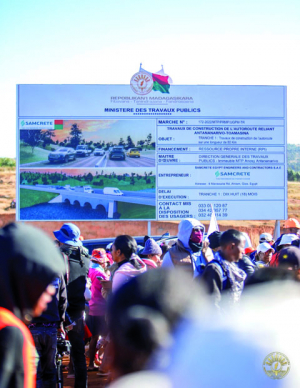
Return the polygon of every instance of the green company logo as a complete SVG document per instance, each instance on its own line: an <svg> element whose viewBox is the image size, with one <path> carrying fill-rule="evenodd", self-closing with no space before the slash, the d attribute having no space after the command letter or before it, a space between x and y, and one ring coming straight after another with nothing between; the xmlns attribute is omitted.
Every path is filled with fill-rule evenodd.
<svg viewBox="0 0 300 388"><path fill-rule="evenodd" d="M23 125L24 127L25 122L23 119L21 122L22 127Z"/></svg>
<svg viewBox="0 0 300 388"><path fill-rule="evenodd" d="M216 170L215 175L217 179L220 175L220 172L218 171L217 172Z"/></svg>
<svg viewBox="0 0 300 388"><path fill-rule="evenodd" d="M272 379L281 379L285 377L288 373L290 370L290 362L286 355L282 353L278 352L275 352L268 354L265 358L263 362L263 369L267 376L271 378Z"/></svg>

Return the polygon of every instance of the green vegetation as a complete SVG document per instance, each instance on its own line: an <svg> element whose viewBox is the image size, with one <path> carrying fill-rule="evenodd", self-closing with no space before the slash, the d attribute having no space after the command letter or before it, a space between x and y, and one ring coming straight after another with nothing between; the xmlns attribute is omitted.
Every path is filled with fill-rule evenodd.
<svg viewBox="0 0 300 388"><path fill-rule="evenodd" d="M58 196L58 194L45 192L38 191L26 189L20 189L20 208L24 208L33 206L41 203L45 203Z"/></svg>
<svg viewBox="0 0 300 388"><path fill-rule="evenodd" d="M300 145L292 144L288 144L287 147L287 158L288 170L292 170L296 172L299 171L300 171Z"/></svg>
<svg viewBox="0 0 300 388"><path fill-rule="evenodd" d="M48 157L49 151L43 149L38 147L35 148L34 153L32 153L32 148L21 143L20 148L20 163L23 164L29 163L42 161L44 160L48 160Z"/></svg>
<svg viewBox="0 0 300 388"><path fill-rule="evenodd" d="M120 213L121 214L120 219L155 219L156 215L155 212L155 208L154 206L150 206L130 203L130 204L123 202L118 202L118 213Z"/></svg>
<svg viewBox="0 0 300 388"><path fill-rule="evenodd" d="M131 175L125 173L123 174L117 175L113 172L109 174L98 175L94 175L90 173L76 176L70 176L62 172L44 173L31 171L27 172L25 171L20 173L20 183L25 182L22 184L34 185L38 184L62 186L66 185L75 186L84 186L88 185L94 188L115 187L119 188L120 190L137 191L148 189L155 189L155 176L152 175L152 172L146 172L142 175L135 173L131 173Z"/></svg>
<svg viewBox="0 0 300 388"><path fill-rule="evenodd" d="M16 160L12 158L0 158L0 165L1 169L2 167L7 168L5 167L10 168L15 168L16 166Z"/></svg>

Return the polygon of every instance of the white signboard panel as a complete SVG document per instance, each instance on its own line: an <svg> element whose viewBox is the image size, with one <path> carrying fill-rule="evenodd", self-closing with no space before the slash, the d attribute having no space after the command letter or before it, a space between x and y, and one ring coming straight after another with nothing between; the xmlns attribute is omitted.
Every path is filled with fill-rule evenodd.
<svg viewBox="0 0 300 388"><path fill-rule="evenodd" d="M203 220L210 219L212 203L218 220L283 219L287 217L286 116L286 88L281 86L176 86L163 84L164 77L149 79L148 74L137 73L131 85L18 85L17 90L18 204L17 215L19 220L176 220L186 217L193 217ZM144 80L147 88L142 90Z"/></svg>

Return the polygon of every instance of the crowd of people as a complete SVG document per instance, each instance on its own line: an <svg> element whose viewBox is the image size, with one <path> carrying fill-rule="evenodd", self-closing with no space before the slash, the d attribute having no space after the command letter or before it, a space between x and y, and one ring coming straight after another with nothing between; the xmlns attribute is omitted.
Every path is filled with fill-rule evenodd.
<svg viewBox="0 0 300 388"><path fill-rule="evenodd" d="M96 248L90 254L83 244L79 228L70 222L54 232L55 242L36 228L22 224L10 224L0 230L0 388L11 388L56 387L56 359L57 337L62 336L70 342L71 350L68 376L75 379L74 388L87 388L89 371L97 371L97 375L113 387L180 387L183 383L181 369L186 371L187 386L199 386L212 387L218 386L215 379L222 382L222 372L211 377L203 372L204 385L198 384L194 380L194 359L198 359L197 348L188 341L190 331L194 336L193 344L199 343L199 369L211 370L210 354L222 354L221 327L228 318L239 317L241 306L247 306L247 295L255 295L253 285L259 286L277 282L288 282L295 286L300 279L300 223L295 219L289 219L285 222L283 234L275 240L270 233L261 233L257 247L250 246L248 235L233 228L222 232L216 231L207 236L204 225L196 219L187 218L179 223L177 237L158 242L146 235L143 247L137 245L136 240L128 235L117 236L113 243L104 248ZM206 332L209 339L211 333L214 326L214 339L208 348L203 347L206 340L200 334ZM195 333L195 321L203 324L198 337ZM256 381L258 387L269 385L260 376ZM240 386L232 379L230 386ZM241 362L238 357L234 362Z"/></svg>

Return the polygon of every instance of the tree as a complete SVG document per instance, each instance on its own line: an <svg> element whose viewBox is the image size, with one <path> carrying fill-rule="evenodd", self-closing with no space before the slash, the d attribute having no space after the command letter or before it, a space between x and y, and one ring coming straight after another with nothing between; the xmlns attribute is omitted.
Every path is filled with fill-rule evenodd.
<svg viewBox="0 0 300 388"><path fill-rule="evenodd" d="M151 143L152 137L151 133L150 132L147 137L147 140L146 140L148 147L150 143Z"/></svg>
<svg viewBox="0 0 300 388"><path fill-rule="evenodd" d="M89 172L85 178L87 182L88 181L90 184L93 180L93 175Z"/></svg>
<svg viewBox="0 0 300 388"><path fill-rule="evenodd" d="M20 140L27 144L31 147L32 153L34 152L34 148L40 144L41 140L41 130L22 130L20 136Z"/></svg>
<svg viewBox="0 0 300 388"><path fill-rule="evenodd" d="M122 137L121 137L118 144L120 146L125 146L125 142Z"/></svg>
<svg viewBox="0 0 300 388"><path fill-rule="evenodd" d="M72 147L75 148L79 145L82 137L82 130L78 127L77 123L73 123L70 132L71 141L70 142Z"/></svg>
<svg viewBox="0 0 300 388"><path fill-rule="evenodd" d="M127 147L130 148L134 148L135 146L135 145L132 140L130 136L127 136Z"/></svg>
<svg viewBox="0 0 300 388"><path fill-rule="evenodd" d="M54 143L52 139L54 136L55 138L55 134L53 130L46 130L41 132L41 141L43 141L43 148L44 148L49 144Z"/></svg>
<svg viewBox="0 0 300 388"><path fill-rule="evenodd" d="M289 169L288 172L288 181L295 181L295 172L293 170Z"/></svg>

